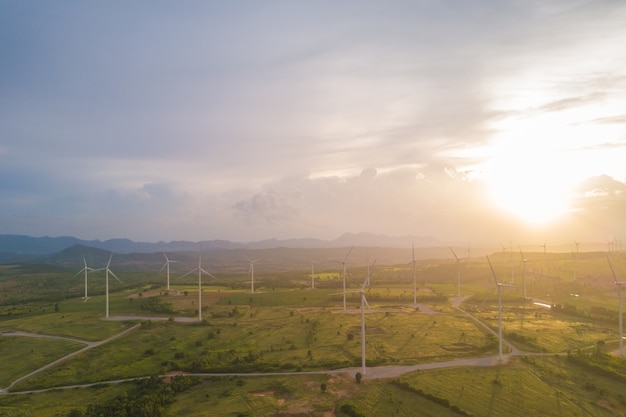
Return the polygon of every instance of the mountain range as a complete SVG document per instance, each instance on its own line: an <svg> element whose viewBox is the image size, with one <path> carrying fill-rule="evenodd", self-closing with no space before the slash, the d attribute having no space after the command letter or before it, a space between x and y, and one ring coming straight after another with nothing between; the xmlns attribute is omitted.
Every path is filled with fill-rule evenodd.
<svg viewBox="0 0 626 417"><path fill-rule="evenodd" d="M240 257L246 252L250 256L257 256L248 251L255 251L276 257L278 252L295 258L310 259L312 255L305 251L314 250L321 256L326 256L330 258L343 257L341 248L356 247L386 249L388 253L401 249L408 254L412 245L418 248L447 248L434 237L427 236L423 237L411 236L393 237L368 233L346 233L336 239L327 241L318 239L271 239L245 243L223 240L152 242L137 242L127 239L93 240L83 240L72 236L50 237L33 237L24 235L0 234L0 263L37 262L73 267L80 264L83 256L92 261L105 262L110 253L114 253L117 261L141 260L155 265L162 261L162 252L185 254L201 252L208 262L211 257L215 262L220 258L226 259Z"/></svg>
<svg viewBox="0 0 626 417"><path fill-rule="evenodd" d="M369 233L346 233L336 239L328 241L313 238L279 240L271 239L244 243L225 240L208 240L196 242L189 241L149 242L136 242L125 238L105 240L83 240L72 236L50 237L34 237L23 235L4 234L0 235L0 253L10 253L18 255L42 255L55 253L75 245L81 245L118 253L142 253L165 252L200 251L220 249L267 249L283 247L294 248L328 248L356 246L389 247L409 247L413 244L418 247L438 246L442 244L435 238L428 236L414 236L392 237Z"/></svg>

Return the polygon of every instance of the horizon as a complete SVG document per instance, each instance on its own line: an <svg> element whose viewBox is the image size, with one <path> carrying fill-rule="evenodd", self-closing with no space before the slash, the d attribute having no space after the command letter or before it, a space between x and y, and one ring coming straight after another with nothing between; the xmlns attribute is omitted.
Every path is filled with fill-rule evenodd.
<svg viewBox="0 0 626 417"><path fill-rule="evenodd" d="M626 236L626 54L626 4L608 1L485 2L478 5L453 2L277 2L233 4L117 2L89 5L73 0L61 4L12 2L0 3L0 50L5 58L0 85L0 231L11 234L90 237L107 240L123 236L137 242L211 239L246 242L274 239L336 239L337 230L396 236L433 236L444 242L605 242Z"/></svg>

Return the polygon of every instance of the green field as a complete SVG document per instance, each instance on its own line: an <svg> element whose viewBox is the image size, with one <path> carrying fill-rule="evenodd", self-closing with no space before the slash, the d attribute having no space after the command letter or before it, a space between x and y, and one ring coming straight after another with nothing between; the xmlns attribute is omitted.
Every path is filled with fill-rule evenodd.
<svg viewBox="0 0 626 417"><path fill-rule="evenodd" d="M145 273L130 274L129 285L113 287L110 296L110 320L104 320L105 296L96 292L86 301L78 297L57 297L62 291L55 289L49 298L0 304L0 349L3 359L0 388L52 361L141 324L120 337L91 348L13 385L10 394L0 394L0 416L54 416L85 412L90 404L102 404L133 389L136 383L109 384L113 381L176 373L199 375L193 385L175 393L176 400L163 407L172 415L349 415L358 409L363 415L415 415L415 409L425 416L470 415L525 415L602 416L625 415L626 397L619 388L626 382L626 360L615 356L617 346L617 300L611 284L600 290L594 283L608 279L601 256L579 257L577 280L573 280L571 261L535 255L526 272L528 295L554 304L550 310L520 296L521 271L515 270L516 288L502 292L503 334L521 353L503 365L488 367L463 366L419 371L382 379L368 377L357 385L353 374L361 369L361 315L359 294L347 295L347 311L343 311L343 296L338 293L338 274L320 271L320 289L279 285L282 276L307 276L301 272L259 278L258 293L249 294L249 287L227 284L229 277L220 277L220 283L202 287L202 322L198 322L198 286L191 281L175 282L168 293ZM372 285L366 289L366 367L424 365L497 355L498 339L475 321L479 320L497 332L499 309L487 263L478 260L463 267L462 310L454 309L452 299L457 294L455 264L431 260L420 265L418 305L413 305L412 273L408 266L382 267L372 275ZM19 289L13 299L28 294L17 282L14 268L0 272L3 289ZM511 280L509 266L496 256L493 262L501 280ZM52 286L49 274L28 269L26 282L36 282L38 272ZM270 373L283 376L225 376L229 373ZM20 336L18 332L63 337L59 339ZM70 275L55 270L54 277L71 281ZM358 271L349 275L349 284L361 280ZM89 388L59 389L81 384L98 384ZM56 390L25 394L19 392L52 388ZM626 263L616 258L616 270L621 271ZM318 374L285 374L294 372L322 372ZM243 277L233 277L232 282L241 282Z"/></svg>

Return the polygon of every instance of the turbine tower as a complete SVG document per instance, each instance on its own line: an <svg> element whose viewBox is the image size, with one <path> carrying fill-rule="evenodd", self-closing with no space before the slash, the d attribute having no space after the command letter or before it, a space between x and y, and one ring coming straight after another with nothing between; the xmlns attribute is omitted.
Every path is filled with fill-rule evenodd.
<svg viewBox="0 0 626 417"><path fill-rule="evenodd" d="M369 310L369 305L365 296L365 289L367 282L367 277L359 290L330 294L332 295L343 294L344 298L348 294L360 294L361 320L361 337L362 369L362 375L366 375L366 349L365 344L366 340L365 311L365 305Z"/></svg>
<svg viewBox="0 0 626 417"><path fill-rule="evenodd" d="M202 275L203 273L215 279L215 276L203 269L201 263L201 256L199 256L199 260L198 267L194 269L179 277L180 278L184 277L193 273L197 271L198 273L198 320L202 322Z"/></svg>
<svg viewBox="0 0 626 417"><path fill-rule="evenodd" d="M417 304L416 295L417 290L416 277L416 264L414 247L414 243L413 242L412 249L412 261L411 261L413 268L413 304L415 305Z"/></svg>
<svg viewBox="0 0 626 417"><path fill-rule="evenodd" d="M524 299L528 298L527 297L526 284L526 264L527 260L524 256L522 251L520 247L520 255L522 259L523 267L523 291Z"/></svg>
<svg viewBox="0 0 626 417"><path fill-rule="evenodd" d="M105 271L105 280L106 308L106 312L105 316L108 320L109 316L109 273L116 279L121 283L121 281L110 269L110 264L112 259L113 253L111 253L110 257L107 264L105 268L103 268Z"/></svg>
<svg viewBox="0 0 626 417"><path fill-rule="evenodd" d="M311 289L315 289L315 273L314 264L317 262L312 259L311 260Z"/></svg>
<svg viewBox="0 0 626 417"><path fill-rule="evenodd" d="M572 251L573 267L573 280L575 283L576 279L576 263L577 259L576 254L572 249L571 253Z"/></svg>
<svg viewBox="0 0 626 417"><path fill-rule="evenodd" d="M87 286L88 280L88 273L96 271L96 270L87 266L85 257L83 255L84 267L74 275L74 277L78 276L81 272L84 272L84 300L85 302L88 298L88 284Z"/></svg>
<svg viewBox="0 0 626 417"><path fill-rule="evenodd" d="M502 344L503 346L502 329L502 314L501 291L501 287L512 287L511 285L503 284L505 283L500 283L496 275L492 265L488 256L487 255L487 259L498 291L498 328L499 350L499 360L502 361L503 357L503 352Z"/></svg>
<svg viewBox="0 0 626 417"><path fill-rule="evenodd" d="M450 249L452 253L456 260L457 270L457 295L460 303L461 298L460 283L460 260L452 248L451 246Z"/></svg>
<svg viewBox="0 0 626 417"><path fill-rule="evenodd" d="M347 276L346 263L347 259L354 248L354 246L352 246L344 258L343 261L332 261L334 262L341 263L342 265L343 277L343 310L346 311L346 282Z"/></svg>
<svg viewBox="0 0 626 417"><path fill-rule="evenodd" d="M514 268L513 257L513 252L512 243L513 242L509 241L510 254L511 272L511 284L515 284Z"/></svg>
<svg viewBox="0 0 626 417"><path fill-rule="evenodd" d="M249 270L251 274L251 293L253 293L255 292L254 287L254 264L259 261L259 259L253 260L249 258L246 257L250 264Z"/></svg>
<svg viewBox="0 0 626 417"><path fill-rule="evenodd" d="M370 279L371 275L370 272L370 268L373 268L376 263L376 259L370 266L369 261L369 256L367 259L367 273L366 280L365 282L367 286L370 286Z"/></svg>
<svg viewBox="0 0 626 417"><path fill-rule="evenodd" d="M167 291L171 290L170 289L170 268L169 264L175 262L179 262L177 261L169 260L169 259L165 253L164 251L163 253L164 258L165 256L165 264L162 266L161 271L163 271L163 269L166 269L167 277Z"/></svg>
<svg viewBox="0 0 626 417"><path fill-rule="evenodd" d="M623 281L617 281L615 272L612 265L609 257L607 255L607 259L613 276L615 286L617 287L618 295L618 308L619 314L618 318L619 332L619 348L620 356L622 357L624 356L623 347L623 339L622 316L622 303L621 290L624 283Z"/></svg>

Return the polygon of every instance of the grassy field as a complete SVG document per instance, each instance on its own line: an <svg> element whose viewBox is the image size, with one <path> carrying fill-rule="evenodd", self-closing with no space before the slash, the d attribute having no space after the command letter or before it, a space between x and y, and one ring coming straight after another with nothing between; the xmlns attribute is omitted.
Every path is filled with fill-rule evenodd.
<svg viewBox="0 0 626 417"><path fill-rule="evenodd" d="M346 415L341 406L360 410L365 415L413 416L418 409L423 416L484 415L524 415L603 416L624 415L626 400L620 389L626 381L624 358L610 364L604 355L617 348L617 303L605 257L586 255L577 259L577 278L573 276L571 258L530 255L526 281L529 295L555 304L549 310L521 297L521 265L513 265L517 289L502 291L504 337L525 353L506 365L488 368L449 368L415 372L394 380L367 380L358 385L348 374L259 377L205 377L189 390L178 394L169 411L174 415L202 416L207 415ZM361 366L361 313L358 293L347 296L347 311L343 311L343 296L337 293L341 282L338 273L319 271L320 289L306 289L307 273L281 274L301 277L304 286L289 288L278 285L280 278L267 275L254 295L239 275L226 286L227 276L203 287L202 322L176 322L167 318L182 317L197 318L198 289L194 279L173 282L169 292L146 279L146 273L131 274L126 285L115 284L110 295L110 317L143 316L143 325L117 339L84 352L13 386L12 391L58 387L76 384L99 383L98 387L21 395L0 395L0 416L55 416L121 395L133 384L109 385L105 381L178 372L282 372L326 370ZM370 305L366 312L366 366L419 364L497 355L497 339L452 305L450 297L456 296L456 265L452 262L427 261L419 265L417 306L412 305L412 272L409 266L376 268L365 294ZM104 340L139 322L130 320L104 320L105 296L95 291L87 302L77 297L54 300L34 300L0 305L0 332L20 331L73 338L92 342ZM0 388L44 364L86 346L75 341L0 335L0 352L4 359L0 374ZM498 324L497 299L492 292L493 282L486 262L478 261L462 266L462 295L469 297L460 306L496 331ZM495 256L492 260L501 280L512 280L508 258ZM568 359L568 354L593 355L583 361L604 360L601 366L584 365ZM28 290L0 275L5 289L16 289L23 299ZM349 276L349 287L362 280L359 271ZM26 271L28 282L37 281L35 267ZM621 271L626 263L616 258L616 270ZM47 277L37 291L52 283ZM599 289L597 283L609 279L609 284ZM50 275L58 278L63 272L57 271Z"/></svg>

